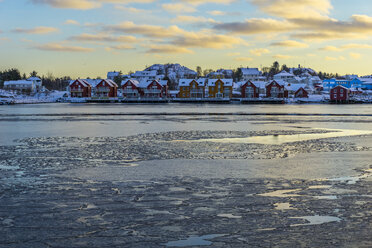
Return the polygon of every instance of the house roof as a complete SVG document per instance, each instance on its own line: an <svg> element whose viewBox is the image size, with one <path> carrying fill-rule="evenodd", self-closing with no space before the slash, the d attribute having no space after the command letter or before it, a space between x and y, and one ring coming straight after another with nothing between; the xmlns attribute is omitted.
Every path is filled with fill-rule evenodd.
<svg viewBox="0 0 372 248"><path fill-rule="evenodd" d="M159 81L155 80L150 80L146 81L141 81L138 86L140 88L147 88L151 83L155 81L156 82L160 85L161 85Z"/></svg>
<svg viewBox="0 0 372 248"><path fill-rule="evenodd" d="M196 81L198 84L198 86L205 86L205 78L200 78L198 79L181 79L179 80L179 84L180 88L182 86L189 86L192 81Z"/></svg>
<svg viewBox="0 0 372 248"><path fill-rule="evenodd" d="M28 81L40 81L42 80L38 77L31 77L26 80Z"/></svg>
<svg viewBox="0 0 372 248"><path fill-rule="evenodd" d="M261 72L257 69L259 68L240 68L242 72L243 75L257 75L257 76L261 75Z"/></svg>
<svg viewBox="0 0 372 248"><path fill-rule="evenodd" d="M130 80L124 80L122 81L122 85L126 84L127 82L131 82L133 84L137 87L138 87L140 83L136 80L132 79L128 79Z"/></svg>
<svg viewBox="0 0 372 248"><path fill-rule="evenodd" d="M71 85L75 82L77 81L83 85L85 87L91 87L92 85L85 80L83 79L77 79L75 80L71 80L69 85Z"/></svg>
<svg viewBox="0 0 372 248"><path fill-rule="evenodd" d="M219 80L223 82L224 84L224 86L233 86L233 79L208 79L208 86L215 86L215 83Z"/></svg>
<svg viewBox="0 0 372 248"><path fill-rule="evenodd" d="M19 84L26 85L32 85L33 83L33 81L23 80L18 80L16 81L4 81L4 86L13 85L21 85Z"/></svg>
<svg viewBox="0 0 372 248"><path fill-rule="evenodd" d="M276 77L294 77L294 75L283 70L284 71L282 71L279 73L273 76Z"/></svg>
<svg viewBox="0 0 372 248"><path fill-rule="evenodd" d="M108 79L104 79L100 81L100 83L104 81L105 82L108 84L110 85L108 86L114 87L118 87L118 85L112 80ZM99 84L98 82L97 86Z"/></svg>

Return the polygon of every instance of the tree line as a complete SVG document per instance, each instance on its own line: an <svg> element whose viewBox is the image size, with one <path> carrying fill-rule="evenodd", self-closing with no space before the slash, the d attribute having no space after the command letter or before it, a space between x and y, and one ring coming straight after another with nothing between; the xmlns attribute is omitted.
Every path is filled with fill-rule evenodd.
<svg viewBox="0 0 372 248"><path fill-rule="evenodd" d="M50 72L49 72L45 75L40 76L39 77L38 72L34 71L30 72L28 75L25 73L21 74L19 70L15 68L11 68L3 71L0 71L0 88L3 88L4 84L4 81L10 81L25 80L30 77L38 77L43 81L43 85L46 89L51 90L57 90L64 91L69 84L69 81L72 79L68 76L62 77L54 77L52 73Z"/></svg>

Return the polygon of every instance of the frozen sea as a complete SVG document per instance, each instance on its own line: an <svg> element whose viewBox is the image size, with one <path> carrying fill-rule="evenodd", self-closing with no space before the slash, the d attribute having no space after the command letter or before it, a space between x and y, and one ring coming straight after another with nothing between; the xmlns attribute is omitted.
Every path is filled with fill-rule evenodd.
<svg viewBox="0 0 372 248"><path fill-rule="evenodd" d="M142 104L71 104L59 103L0 106L0 234L0 247L183 247L192 246L237 247L372 247L372 105L328 105L324 104L284 105Z"/></svg>

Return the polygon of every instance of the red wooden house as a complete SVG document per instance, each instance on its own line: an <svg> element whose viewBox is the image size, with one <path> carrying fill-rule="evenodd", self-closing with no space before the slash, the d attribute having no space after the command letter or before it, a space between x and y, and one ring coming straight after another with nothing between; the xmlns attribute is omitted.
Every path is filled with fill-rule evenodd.
<svg viewBox="0 0 372 248"><path fill-rule="evenodd" d="M302 87L300 88L294 93L294 97L297 98L308 98L309 93L308 92L307 90L306 90Z"/></svg>
<svg viewBox="0 0 372 248"><path fill-rule="evenodd" d="M71 94L71 97L75 98L82 97L91 97L92 88L90 84L84 80L80 79L78 79L74 81L69 85L69 90Z"/></svg>
<svg viewBox="0 0 372 248"><path fill-rule="evenodd" d="M118 85L113 81L109 79L104 79L96 85L96 97L117 97L117 95Z"/></svg>
<svg viewBox="0 0 372 248"><path fill-rule="evenodd" d="M272 82L266 85L266 97L271 98L288 98L288 91L286 88L284 83L278 83L277 81L273 80Z"/></svg>
<svg viewBox="0 0 372 248"><path fill-rule="evenodd" d="M141 92L139 87L139 83L137 80L129 79L131 80L128 80L124 83L122 83L122 93L124 98L138 98L141 96Z"/></svg>
<svg viewBox="0 0 372 248"><path fill-rule="evenodd" d="M139 85L141 97L148 98L161 98L165 97L164 92L163 86L156 80L152 80L154 81L141 82Z"/></svg>
<svg viewBox="0 0 372 248"><path fill-rule="evenodd" d="M330 100L333 101L343 102L349 100L350 94L350 90L344 86L338 85L330 90Z"/></svg>
<svg viewBox="0 0 372 248"><path fill-rule="evenodd" d="M252 81L248 81L242 85L241 88L241 97L244 98L258 98L259 96L259 87L257 87Z"/></svg>

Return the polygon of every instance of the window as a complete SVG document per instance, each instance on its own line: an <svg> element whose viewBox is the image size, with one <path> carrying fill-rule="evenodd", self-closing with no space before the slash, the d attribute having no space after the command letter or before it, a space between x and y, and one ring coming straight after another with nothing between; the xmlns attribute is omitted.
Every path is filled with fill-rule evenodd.
<svg viewBox="0 0 372 248"><path fill-rule="evenodd" d="M343 93L345 91L342 89L340 89L340 93Z"/></svg>
<svg viewBox="0 0 372 248"><path fill-rule="evenodd" d="M334 98L337 98L337 94L334 94Z"/></svg>

